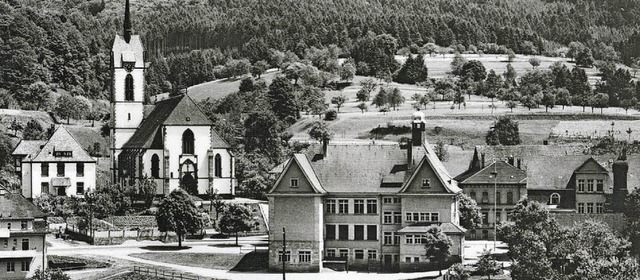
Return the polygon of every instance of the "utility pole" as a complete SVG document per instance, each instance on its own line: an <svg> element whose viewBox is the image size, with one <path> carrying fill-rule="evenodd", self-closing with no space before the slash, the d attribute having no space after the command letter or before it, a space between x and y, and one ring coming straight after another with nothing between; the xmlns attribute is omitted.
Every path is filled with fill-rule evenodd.
<svg viewBox="0 0 640 280"><path fill-rule="evenodd" d="M285 266L286 258L286 236L285 227L283 227L283 242L282 261L282 279L285 280L286 278Z"/></svg>
<svg viewBox="0 0 640 280"><path fill-rule="evenodd" d="M496 245L497 227L498 216L497 218L497 162L498 161L494 160L494 171L491 173L494 178L494 235L493 250L495 254Z"/></svg>

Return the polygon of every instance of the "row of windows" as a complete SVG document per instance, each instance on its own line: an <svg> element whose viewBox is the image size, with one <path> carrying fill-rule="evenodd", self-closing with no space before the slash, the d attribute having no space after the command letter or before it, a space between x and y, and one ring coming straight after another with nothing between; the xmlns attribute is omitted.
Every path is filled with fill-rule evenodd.
<svg viewBox="0 0 640 280"><path fill-rule="evenodd" d="M350 236L350 225L344 225L326 224L326 240L371 240L373 241L378 240L377 233L377 225L353 225L353 237Z"/></svg>
<svg viewBox="0 0 640 280"><path fill-rule="evenodd" d="M30 261L26 260L20 261L21 265L20 267L22 272L28 272L30 269ZM6 271L9 272L15 272L15 262L13 261L9 261L8 263L7 261Z"/></svg>
<svg viewBox="0 0 640 280"><path fill-rule="evenodd" d="M385 211L383 217L383 223L386 224L401 224L401 212L397 212Z"/></svg>
<svg viewBox="0 0 640 280"><path fill-rule="evenodd" d="M349 199L327 199L325 208L327 213L350 214L348 213L359 214L377 214L377 199L353 199L353 212L350 212L349 206Z"/></svg>
<svg viewBox="0 0 640 280"><path fill-rule="evenodd" d="M220 154L216 154L215 157L209 157L209 166L213 166L214 168L214 176L217 177L222 177L222 159ZM158 155L157 154L153 154L151 158L151 176L154 178L160 178L160 171L159 173L160 167L160 159ZM295 178L296 182L296 188L297 186L297 178Z"/></svg>
<svg viewBox="0 0 640 280"><path fill-rule="evenodd" d="M405 238L405 244L422 244L424 239L427 237L423 235L406 235Z"/></svg>
<svg viewBox="0 0 640 280"><path fill-rule="evenodd" d="M300 263L310 263L311 261L311 251L309 250L298 250L297 253L297 262ZM292 262L291 259L291 251L287 251L283 254L283 250L279 250L281 251L278 251L278 262L282 262L284 257L284 262Z"/></svg>
<svg viewBox="0 0 640 280"><path fill-rule="evenodd" d="M578 213L599 213L603 213L604 211L603 203L586 203L586 208L585 207L585 203L578 203ZM594 204L595 206L595 212L594 211Z"/></svg>
<svg viewBox="0 0 640 280"><path fill-rule="evenodd" d="M354 259L359 260L365 260L365 250L366 252L366 259L371 260L378 260L378 255L377 250L373 249L353 249L353 253ZM326 254L325 255L326 258L337 258L335 257L348 258L349 256L349 249L335 249L331 248L325 250Z"/></svg>
<svg viewBox="0 0 640 280"><path fill-rule="evenodd" d="M384 197L383 200L383 204L400 204L401 202L401 198L399 197Z"/></svg>
<svg viewBox="0 0 640 280"><path fill-rule="evenodd" d="M416 212L406 212L405 215L405 220L408 222L438 222L439 220L439 213L435 212L424 212L420 213Z"/></svg>
<svg viewBox="0 0 640 280"><path fill-rule="evenodd" d="M25 251L30 249L30 246L29 239L22 239L21 242L21 250ZM18 239L13 239L12 250L18 250ZM3 239L2 243L4 248L8 248L9 246L9 239Z"/></svg>
<svg viewBox="0 0 640 280"><path fill-rule="evenodd" d="M586 192L604 192L604 180L600 179L586 179L588 180L582 179L578 179L577 182L577 191L581 193ZM586 189L585 186L585 181L586 183ZM595 184L595 188L594 190L594 186Z"/></svg>
<svg viewBox="0 0 640 280"><path fill-rule="evenodd" d="M76 195L84 195L85 191L85 187L84 182L77 182L76 185ZM50 194L50 186L48 182L42 182L41 185L41 193L44 194ZM64 187L58 187L58 189L56 195L66 195L66 188Z"/></svg>
<svg viewBox="0 0 640 280"><path fill-rule="evenodd" d="M400 245L400 236L398 233L392 232L383 232L383 244L386 245Z"/></svg>
<svg viewBox="0 0 640 280"><path fill-rule="evenodd" d="M65 163L57 163L56 165L57 177L64 177L66 173L65 170ZM41 177L49 177L49 164L47 163L42 163L41 166ZM76 163L76 176L79 177L83 177L84 175L84 163Z"/></svg>
<svg viewBox="0 0 640 280"><path fill-rule="evenodd" d="M20 229L23 230L27 230L28 228L28 221L24 220L22 221L20 221L20 226L21 224ZM11 230L12 226L12 223L10 222L8 223L7 224L7 229L10 230Z"/></svg>
<svg viewBox="0 0 640 280"><path fill-rule="evenodd" d="M486 191L482 192L480 200L478 200L478 198L476 194L476 192L472 191L469 195L471 198L480 203L486 204L490 203L489 196L489 192ZM514 199L513 192L507 192L506 197L506 204L514 204ZM496 192L496 200L497 204L503 204L502 199L501 192Z"/></svg>

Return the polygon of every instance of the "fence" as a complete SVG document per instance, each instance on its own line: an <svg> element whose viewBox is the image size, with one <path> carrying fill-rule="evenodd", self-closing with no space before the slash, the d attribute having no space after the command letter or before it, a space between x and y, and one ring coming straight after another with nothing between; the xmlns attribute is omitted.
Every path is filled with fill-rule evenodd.
<svg viewBox="0 0 640 280"><path fill-rule="evenodd" d="M173 272L169 272L152 268L149 268L134 266L134 273L145 275L153 276L157 278L165 279L186 280L214 280L215 278L204 277L188 275L186 274Z"/></svg>

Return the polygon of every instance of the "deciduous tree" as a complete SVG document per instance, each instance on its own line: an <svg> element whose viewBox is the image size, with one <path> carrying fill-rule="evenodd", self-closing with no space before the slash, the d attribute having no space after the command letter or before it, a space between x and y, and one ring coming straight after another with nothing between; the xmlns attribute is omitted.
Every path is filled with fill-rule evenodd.
<svg viewBox="0 0 640 280"><path fill-rule="evenodd" d="M514 121L510 118L506 116L502 116L495 122L488 132L485 138L488 145L517 145L521 143L519 132L519 126L518 122Z"/></svg>
<svg viewBox="0 0 640 280"><path fill-rule="evenodd" d="M162 200L159 206L156 218L159 230L164 232L169 231L174 231L178 238L178 247L182 248L182 240L185 234L191 233L195 233L202 228L203 223L198 212L198 210L191 196L181 189L176 189L170 193L167 197Z"/></svg>
<svg viewBox="0 0 640 280"><path fill-rule="evenodd" d="M234 233L236 246L238 246L238 233L244 231L248 231L252 229L253 225L253 218L249 209L244 206L237 204L229 204L222 216L219 223L220 230L225 233Z"/></svg>
<svg viewBox="0 0 640 280"><path fill-rule="evenodd" d="M460 225L466 229L474 229L481 225L482 221L482 214L479 207L477 206L477 202L472 198L462 192L457 195L458 205L460 213Z"/></svg>

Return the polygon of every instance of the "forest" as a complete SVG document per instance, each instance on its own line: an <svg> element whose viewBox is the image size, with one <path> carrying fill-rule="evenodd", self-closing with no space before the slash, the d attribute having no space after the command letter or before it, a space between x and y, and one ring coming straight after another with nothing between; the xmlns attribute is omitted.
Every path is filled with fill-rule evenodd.
<svg viewBox="0 0 640 280"><path fill-rule="evenodd" d="M150 95L219 78L214 67L226 64L229 59L247 59L251 64L263 60L273 67L279 66L274 59L274 51L303 58L308 48L326 48L333 44L340 50L339 57L355 59L355 63L370 60L371 42L396 44L396 50L407 49L412 52L428 46L441 46L457 52L505 53L509 51L522 54L559 55L566 53L570 42L577 42L591 49L595 60L614 60L633 66L640 55L640 19L636 16L640 11L640 0L613 0L609 1L587 0L436 0L432 1L410 0L389 1L385 0L323 0L301 1L277 0L151 0L131 2L134 33L141 35L151 64L150 74L165 73L150 79ZM121 32L124 0L1 0L0 5L0 59L3 63L0 78L1 107L13 106L34 109L27 101L31 96L28 87L36 82L43 82L53 89L61 89L93 99L107 99L109 95L109 51L114 35ZM360 73L374 75L381 69L357 67ZM393 71L399 68L382 63L382 71Z"/></svg>

